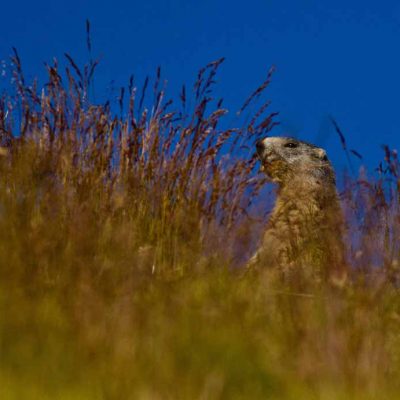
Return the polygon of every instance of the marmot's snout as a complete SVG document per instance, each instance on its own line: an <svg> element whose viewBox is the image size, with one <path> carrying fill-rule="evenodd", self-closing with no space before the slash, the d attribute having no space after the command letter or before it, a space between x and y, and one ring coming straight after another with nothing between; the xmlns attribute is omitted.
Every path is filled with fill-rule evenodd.
<svg viewBox="0 0 400 400"><path fill-rule="evenodd" d="M262 153L264 148L263 139L260 139L256 141L256 147L257 153L260 157Z"/></svg>
<svg viewBox="0 0 400 400"><path fill-rule="evenodd" d="M256 150L257 154L260 159L261 162L265 162L272 154L273 153L272 148L270 142L272 138L263 138L256 141Z"/></svg>

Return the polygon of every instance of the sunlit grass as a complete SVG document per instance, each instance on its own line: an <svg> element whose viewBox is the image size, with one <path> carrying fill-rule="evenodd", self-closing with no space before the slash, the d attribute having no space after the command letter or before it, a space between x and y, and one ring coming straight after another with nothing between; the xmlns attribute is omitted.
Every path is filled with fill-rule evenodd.
<svg viewBox="0 0 400 400"><path fill-rule="evenodd" d="M393 399L400 397L399 195L397 154L387 149L380 180L364 179L346 184L342 197L348 223L348 257L354 273L344 287L336 288L325 282L282 280L272 267L246 272L240 267L255 247L251 233L258 215L252 207L265 180L254 171L256 161L250 157L253 140L273 126L273 115L265 115L264 104L242 129L219 129L225 111L209 93L220 61L209 65L199 74L189 108L185 89L181 94L181 105L175 108L166 101L158 73L154 85L154 104L148 109L132 85L123 106L123 92L120 97L121 113L117 118L109 106L89 103L90 67L81 72L74 64L62 77L56 65L49 67L49 82L43 91L24 82L18 57L14 56L16 93L6 92L0 104L0 128L3 144L0 166L0 388L3 399ZM257 90L250 103L262 93Z"/></svg>

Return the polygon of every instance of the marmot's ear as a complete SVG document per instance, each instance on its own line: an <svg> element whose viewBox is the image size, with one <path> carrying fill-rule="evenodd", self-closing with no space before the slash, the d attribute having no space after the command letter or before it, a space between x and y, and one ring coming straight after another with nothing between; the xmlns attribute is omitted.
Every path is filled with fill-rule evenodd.
<svg viewBox="0 0 400 400"><path fill-rule="evenodd" d="M325 150L321 148L317 148L314 153L315 155L319 160L326 161L328 160L327 155Z"/></svg>

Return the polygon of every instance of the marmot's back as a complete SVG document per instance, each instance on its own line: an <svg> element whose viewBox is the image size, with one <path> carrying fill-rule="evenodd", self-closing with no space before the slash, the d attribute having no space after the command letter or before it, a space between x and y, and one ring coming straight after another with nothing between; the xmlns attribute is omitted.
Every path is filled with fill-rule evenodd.
<svg viewBox="0 0 400 400"><path fill-rule="evenodd" d="M335 177L333 169L327 157L325 150L308 143L291 138L281 137L268 137L257 142L257 152L262 165L262 169L270 178L274 182L278 184L277 199L266 229L262 245L255 257L261 262L267 264L277 264L283 266L310 265L317 266L320 271L323 265L325 272L340 271L344 268L344 253L342 240L343 220L336 190Z"/></svg>

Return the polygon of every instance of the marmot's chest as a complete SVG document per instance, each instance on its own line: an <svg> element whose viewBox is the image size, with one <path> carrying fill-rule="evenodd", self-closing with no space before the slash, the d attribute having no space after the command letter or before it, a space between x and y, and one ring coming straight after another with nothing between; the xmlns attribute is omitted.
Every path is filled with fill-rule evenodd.
<svg viewBox="0 0 400 400"><path fill-rule="evenodd" d="M318 238L322 232L328 230L335 219L340 219L339 211L335 199L328 203L323 204L316 198L309 198L303 199L299 196L298 198L288 199L282 198L278 198L275 206L268 222L266 234L271 235L271 233L275 236L280 238L283 242L296 240L296 242L304 240L311 237Z"/></svg>
<svg viewBox="0 0 400 400"><path fill-rule="evenodd" d="M263 239L263 247L267 252L270 258L281 265L288 265L295 260L307 262L325 257L329 249L332 238L337 236L339 232L335 223L332 223L332 213L334 212L331 207L323 207L316 201L311 199L307 202L285 201L285 202L278 200L275 207L270 217Z"/></svg>

